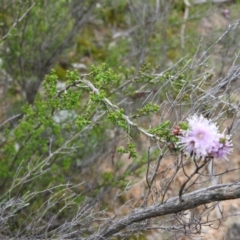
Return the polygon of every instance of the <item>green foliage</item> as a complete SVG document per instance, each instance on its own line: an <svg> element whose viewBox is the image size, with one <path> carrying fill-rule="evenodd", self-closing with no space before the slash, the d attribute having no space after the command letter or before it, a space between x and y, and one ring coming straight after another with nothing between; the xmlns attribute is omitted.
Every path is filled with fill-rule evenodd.
<svg viewBox="0 0 240 240"><path fill-rule="evenodd" d="M167 139L169 138L171 134L170 125L170 121L165 121L165 122L156 127L150 129L149 132L157 135L161 138L165 138Z"/></svg>
<svg viewBox="0 0 240 240"><path fill-rule="evenodd" d="M128 2L125 0L118 1L104 0L102 3L101 8L100 6L98 10L97 8L97 13L96 13L98 17L104 19L102 20L108 24L108 25L118 27L125 27L126 23L126 10Z"/></svg>
<svg viewBox="0 0 240 240"><path fill-rule="evenodd" d="M126 147L124 148L117 148L117 151L120 153L127 154L125 153L129 154L129 159L131 158L136 159L137 157L136 149L136 145L132 143L128 143Z"/></svg>
<svg viewBox="0 0 240 240"><path fill-rule="evenodd" d="M187 130L188 128L188 124L185 122L180 122L179 125L180 128L184 130Z"/></svg>
<svg viewBox="0 0 240 240"><path fill-rule="evenodd" d="M1 155L4 159L0 163L0 169L1 191L6 194L17 172L17 179L11 191L12 197L16 192L41 191L48 188L49 184L54 185L64 184L69 175L70 170L76 174L77 169L73 170L77 163L77 159L80 164L87 164L89 153L96 151L96 149L103 141L105 144L108 139L106 131L114 125L118 126L128 132L129 127L124 117L124 109L118 109L114 106L111 111L105 101L107 95L111 98L111 91L113 87L117 88L120 83L120 75L102 64L100 67L92 67L92 71L90 75L95 85L99 90L98 94L94 93L84 84L76 71L67 71L66 76L66 85L59 90L58 85L59 80L55 70L47 75L43 84L44 93L38 95L33 105L26 104L22 108L22 117L18 124L13 131L9 131L6 125L4 134L5 140L1 150ZM127 179L129 172L123 174L118 173L124 165L116 164L115 172L110 171L101 173L96 179L96 184L92 189L90 195L95 197L99 193L100 189L109 186L124 189L127 183ZM136 147L134 143L129 143L125 149L119 152L129 154L130 164L137 159ZM94 122L93 117L100 110L105 110L108 118L100 118L99 123ZM142 111L142 114L156 111L156 106L148 104ZM27 210L27 213L34 211L37 205L42 205L41 200ZM59 204L50 209L53 213L57 211ZM77 183L80 179L70 178ZM22 215L15 221L21 221ZM64 210L61 216L66 216ZM60 115L64 112L64 116Z"/></svg>
<svg viewBox="0 0 240 240"><path fill-rule="evenodd" d="M107 67L106 64L103 64L98 67L92 66L91 70L91 74L94 80L94 82L95 84L98 89L103 89L110 88L118 83L119 77L113 70L113 69Z"/></svg>
<svg viewBox="0 0 240 240"><path fill-rule="evenodd" d="M151 116L151 114L153 114L159 111L159 106L156 104L151 103L147 103L144 107L137 109L138 115L137 113L136 117L143 116Z"/></svg>
<svg viewBox="0 0 240 240"><path fill-rule="evenodd" d="M59 1L54 4L49 6L47 1L38 1L35 5L22 21L18 23L5 43L7 45L9 53L6 55L2 55L5 68L11 68L11 75L18 79L24 70L24 77L33 77L33 73L36 73L37 68L33 65L41 58L49 59L53 53L56 51L68 32L72 28L73 22L71 21L65 21L60 23L55 21L58 19L64 19L68 13L69 7L68 1ZM9 29L15 20L16 12L20 10L19 16L23 15L31 5L32 1L25 2L27 3L21 5L20 3L15 5L9 6L5 5L3 20L4 30ZM21 60L22 64L20 69L18 60ZM53 36L55 37L54 41L49 41ZM40 45L43 48L39 49ZM7 65L11 63L11 66Z"/></svg>
<svg viewBox="0 0 240 240"><path fill-rule="evenodd" d="M84 116L78 116L76 122L76 123L80 130L81 129L82 129L86 126L92 123L90 122L92 121L87 120Z"/></svg>
<svg viewBox="0 0 240 240"><path fill-rule="evenodd" d="M123 116L124 112L124 109L118 109L120 110L113 111L109 111L108 113L108 117L110 120L112 122L127 131L128 129L129 128L127 123L126 122L126 121Z"/></svg>

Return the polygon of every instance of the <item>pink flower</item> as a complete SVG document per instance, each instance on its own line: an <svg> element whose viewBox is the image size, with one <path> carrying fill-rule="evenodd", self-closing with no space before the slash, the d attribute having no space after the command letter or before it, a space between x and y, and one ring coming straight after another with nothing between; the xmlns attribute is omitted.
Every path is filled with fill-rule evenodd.
<svg viewBox="0 0 240 240"><path fill-rule="evenodd" d="M187 119L188 125L188 130L181 130L181 134L178 137L179 141L178 144L183 152L190 156L194 156L197 158L215 157L216 158L225 158L231 151L232 147L232 143L229 136L225 136L224 133L220 134L217 125L210 120L207 119L202 116L193 115Z"/></svg>
<svg viewBox="0 0 240 240"><path fill-rule="evenodd" d="M229 135L224 135L224 131L222 134L219 134L219 138L212 150L211 155L216 158L226 158L224 159L228 160L227 155L230 155L228 154L232 153L233 147L232 142Z"/></svg>

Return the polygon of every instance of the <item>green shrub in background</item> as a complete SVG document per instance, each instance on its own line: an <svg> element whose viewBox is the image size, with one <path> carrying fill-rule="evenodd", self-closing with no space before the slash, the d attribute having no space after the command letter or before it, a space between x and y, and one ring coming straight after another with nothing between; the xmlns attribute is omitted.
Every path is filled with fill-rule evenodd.
<svg viewBox="0 0 240 240"><path fill-rule="evenodd" d="M3 66L6 71L11 74L14 86L18 88L23 99L28 101L29 103L33 103L34 99L45 76L54 65L66 49L73 45L73 40L78 33L88 21L88 16L96 4L96 0L84 1L67 1L63 0L54 2L44 1L37 1L30 0L24 1L6 1L2 0L1 5L1 15L0 19L2 27L2 36L5 37L3 43L1 50L1 57L3 62Z"/></svg>

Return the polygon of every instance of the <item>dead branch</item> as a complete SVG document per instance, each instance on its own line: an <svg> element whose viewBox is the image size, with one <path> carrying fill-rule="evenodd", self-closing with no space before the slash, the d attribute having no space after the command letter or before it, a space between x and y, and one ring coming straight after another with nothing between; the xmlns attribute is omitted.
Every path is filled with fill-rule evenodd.
<svg viewBox="0 0 240 240"><path fill-rule="evenodd" d="M227 200L240 198L240 182L235 183L227 184L223 184L219 185L198 190L182 196L183 201L179 201L179 197L175 197L170 199L166 202L162 204L155 205L144 208L140 208L136 209L131 213L126 216L119 219L111 222L106 229L95 234L86 240L99 240L106 239L110 237L119 232L128 226L134 223L142 221L148 219L170 214L177 213L197 207L201 205L211 203L217 201L223 201Z"/></svg>

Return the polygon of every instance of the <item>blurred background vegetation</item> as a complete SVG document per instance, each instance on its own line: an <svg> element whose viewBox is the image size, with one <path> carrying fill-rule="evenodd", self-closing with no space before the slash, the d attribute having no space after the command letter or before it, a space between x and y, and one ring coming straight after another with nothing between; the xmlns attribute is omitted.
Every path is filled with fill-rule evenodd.
<svg viewBox="0 0 240 240"><path fill-rule="evenodd" d="M0 50L0 119L1 123L0 152L0 179L1 201L5 202L13 197L20 196L31 206L27 208L22 205L14 211L14 216L8 216L1 233L6 236L41 236L47 232L50 237L58 236L54 231L72 217L79 205L104 209L109 203L109 196L115 196L117 189L125 189L129 180L136 181L146 169L146 148L138 132L133 129L127 130L121 123L121 113L119 119L115 116L99 117L107 109L86 90L71 89L65 94L61 91L78 79L81 74L89 74L89 78L107 97L144 126L149 126L149 115L153 113L161 116L161 111L153 105L145 105L150 102L161 106L166 98L175 99L183 85L204 69L209 72L209 82L215 79L223 78L231 66L234 54L239 51L240 37L239 26L224 36L214 45L217 40L239 16L240 8L240 1L228 1L224 3L212 3L196 4L192 1L170 0L163 1L151 0L147 1L133 0L60 0L56 1L38 0L0 0L1 45ZM202 56L209 49L208 54L213 54L207 65L184 71L186 65ZM65 202L62 193L72 199L69 207L63 207ZM37 165L41 160L50 158L48 165ZM118 202L125 202L130 196L120 196ZM91 233L90 228L82 231L86 236ZM159 132L169 130L167 124ZM123 134L121 128L128 132L127 137ZM44 222L52 222L48 227L44 226ZM36 191L32 196L27 194L32 191ZM166 120L160 118L156 124ZM33 233L26 227L31 226ZM91 128L85 128L92 122ZM143 236L135 239L147 239ZM234 64L239 64L238 57ZM26 174L28 168L31 176ZM24 177L29 180L21 182ZM44 213L44 208L50 210ZM72 187L65 187L70 183ZM153 95L148 97L150 91Z"/></svg>

